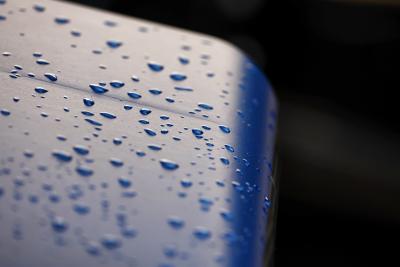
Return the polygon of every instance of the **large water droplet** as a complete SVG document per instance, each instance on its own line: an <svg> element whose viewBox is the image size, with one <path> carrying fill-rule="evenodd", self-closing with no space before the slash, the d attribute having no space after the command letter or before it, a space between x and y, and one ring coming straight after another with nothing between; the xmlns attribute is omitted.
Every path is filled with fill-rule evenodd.
<svg viewBox="0 0 400 267"><path fill-rule="evenodd" d="M94 105L95 104L94 100L93 100L89 98L84 98L83 101L84 105L88 106L89 107Z"/></svg>
<svg viewBox="0 0 400 267"><path fill-rule="evenodd" d="M149 115L152 111L150 109L146 108L141 108L140 111L141 114L144 115Z"/></svg>
<svg viewBox="0 0 400 267"><path fill-rule="evenodd" d="M159 95L163 92L161 90L157 89L149 89L149 92L154 95Z"/></svg>
<svg viewBox="0 0 400 267"><path fill-rule="evenodd" d="M161 159L160 162L161 165L164 169L169 170L177 170L175 169L179 168L179 165L178 164L170 160L166 159Z"/></svg>
<svg viewBox="0 0 400 267"><path fill-rule="evenodd" d="M125 188L129 188L130 187L132 183L129 179L121 177L121 178L118 179L118 183L119 183L121 187Z"/></svg>
<svg viewBox="0 0 400 267"><path fill-rule="evenodd" d="M92 90L94 92L97 94L103 94L107 92L109 90L104 87L96 84L90 84L89 86Z"/></svg>

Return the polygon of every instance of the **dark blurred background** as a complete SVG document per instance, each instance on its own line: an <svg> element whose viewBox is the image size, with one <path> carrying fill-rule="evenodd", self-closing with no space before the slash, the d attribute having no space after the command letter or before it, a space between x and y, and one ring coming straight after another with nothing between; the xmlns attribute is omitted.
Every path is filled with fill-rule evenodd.
<svg viewBox="0 0 400 267"><path fill-rule="evenodd" d="M265 70L276 90L280 100L280 122L279 143L280 165L280 190L275 258L275 267L298 266L400 266L400 140L399 99L397 93L400 89L400 1L392 0L197 0L190 1L174 0L76 0L74 1L125 14L218 36L234 43L245 51Z"/></svg>

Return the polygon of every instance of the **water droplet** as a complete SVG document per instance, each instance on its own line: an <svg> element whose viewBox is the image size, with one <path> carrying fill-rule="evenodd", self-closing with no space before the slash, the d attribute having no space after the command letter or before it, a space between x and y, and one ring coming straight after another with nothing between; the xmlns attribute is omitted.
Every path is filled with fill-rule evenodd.
<svg viewBox="0 0 400 267"><path fill-rule="evenodd" d="M186 80L187 76L183 74L176 72L174 72L170 74L170 78L175 81L181 81Z"/></svg>
<svg viewBox="0 0 400 267"><path fill-rule="evenodd" d="M96 84L90 84L89 86L92 90L94 92L97 94L103 94L107 92L109 90L104 87Z"/></svg>
<svg viewBox="0 0 400 267"><path fill-rule="evenodd" d="M115 138L114 137L113 142L115 145L118 145L122 144L122 140L119 138Z"/></svg>
<svg viewBox="0 0 400 267"><path fill-rule="evenodd" d="M124 165L124 162L121 160L116 158L112 158L108 161L110 162L112 166L116 167L120 167Z"/></svg>
<svg viewBox="0 0 400 267"><path fill-rule="evenodd" d="M191 187L193 183L191 180L187 179L186 180L185 178L180 181L182 187L187 188Z"/></svg>
<svg viewBox="0 0 400 267"><path fill-rule="evenodd" d="M225 133L227 133L227 134L231 132L230 128L224 125L219 125L220 130Z"/></svg>
<svg viewBox="0 0 400 267"><path fill-rule="evenodd" d="M45 10L45 6L44 6L40 4L35 4L33 7L34 10L38 12L44 12Z"/></svg>
<svg viewBox="0 0 400 267"><path fill-rule="evenodd" d="M66 17L58 16L60 17L56 17L54 20L56 23L61 25L68 24L70 21L70 19Z"/></svg>
<svg viewBox="0 0 400 267"><path fill-rule="evenodd" d="M41 57L42 55L42 53L40 52L34 52L32 55L35 57Z"/></svg>
<svg viewBox="0 0 400 267"><path fill-rule="evenodd" d="M82 155L87 155L89 153L89 149L87 147L80 145L75 145L73 148L73 149L77 154Z"/></svg>
<svg viewBox="0 0 400 267"><path fill-rule="evenodd" d="M125 111L126 110L130 110L134 107L133 106L126 104L124 106Z"/></svg>
<svg viewBox="0 0 400 267"><path fill-rule="evenodd" d="M114 118L118 117L113 114L108 112L100 112L100 115L106 118L111 119L116 119Z"/></svg>
<svg viewBox="0 0 400 267"><path fill-rule="evenodd" d="M174 86L175 90L180 91L192 92L193 90L193 88L189 87L176 86L175 88Z"/></svg>
<svg viewBox="0 0 400 267"><path fill-rule="evenodd" d="M100 253L100 247L96 242L92 241L88 243L85 250L86 250L87 253L94 256L98 256Z"/></svg>
<svg viewBox="0 0 400 267"><path fill-rule="evenodd" d="M160 151L162 149L161 146L155 145L156 144L151 144L147 146L150 150L156 151Z"/></svg>
<svg viewBox="0 0 400 267"><path fill-rule="evenodd" d="M186 65L190 63L188 62L190 62L188 58L183 56L181 56L177 59L179 59L179 61L182 65Z"/></svg>
<svg viewBox="0 0 400 267"><path fill-rule="evenodd" d="M169 244L164 246L163 251L164 255L169 258L173 258L177 256L178 253L176 245L172 244Z"/></svg>
<svg viewBox="0 0 400 267"><path fill-rule="evenodd" d="M116 236L111 234L107 234L103 236L101 240L101 244L102 244L104 248L111 250L116 249L120 247L121 247L122 243L120 239Z"/></svg>
<svg viewBox="0 0 400 267"><path fill-rule="evenodd" d="M113 27L117 26L117 23L113 21L107 20L105 22L104 20L104 25L108 26L109 27Z"/></svg>
<svg viewBox="0 0 400 267"><path fill-rule="evenodd" d="M68 229L68 225L64 218L63 218L59 216L55 216L52 220L51 225L54 231L59 233L63 233L64 232Z"/></svg>
<svg viewBox="0 0 400 267"><path fill-rule="evenodd" d="M89 98L83 98L83 101L84 105L90 107L94 105L95 103L95 101Z"/></svg>
<svg viewBox="0 0 400 267"><path fill-rule="evenodd" d="M233 153L234 152L234 148L230 145L229 144L225 144L225 148L230 152Z"/></svg>
<svg viewBox="0 0 400 267"><path fill-rule="evenodd" d="M127 94L130 98L134 99L138 99L142 97L141 95L135 92L128 92Z"/></svg>
<svg viewBox="0 0 400 267"><path fill-rule="evenodd" d="M161 165L164 169L169 170L177 170L175 169L179 168L179 165L178 164L170 160L166 159L161 159L160 162Z"/></svg>
<svg viewBox="0 0 400 267"><path fill-rule="evenodd" d="M229 165L230 161L226 158L225 157L221 157L220 160L224 165Z"/></svg>
<svg viewBox="0 0 400 267"><path fill-rule="evenodd" d="M194 128L193 130L192 128L192 133L196 136L200 136L204 134L204 132L200 129Z"/></svg>
<svg viewBox="0 0 400 267"><path fill-rule="evenodd" d="M150 109L146 108L141 108L140 111L141 114L144 115L149 115L152 111Z"/></svg>
<svg viewBox="0 0 400 267"><path fill-rule="evenodd" d="M124 86L125 84L124 82L116 80L114 80L110 82L110 85L115 88L120 88Z"/></svg>
<svg viewBox="0 0 400 267"><path fill-rule="evenodd" d="M161 90L157 89L149 89L149 92L154 95L159 95L163 92Z"/></svg>
<svg viewBox="0 0 400 267"><path fill-rule="evenodd" d="M197 239L201 240L205 240L211 237L211 231L206 228L201 226L194 228L193 234Z"/></svg>
<svg viewBox="0 0 400 267"><path fill-rule="evenodd" d="M226 210L224 210L220 212L221 217L225 220L231 222L229 221L233 221L233 214L230 212Z"/></svg>
<svg viewBox="0 0 400 267"><path fill-rule="evenodd" d="M11 113L9 110L5 109L0 109L0 113L4 116L9 116Z"/></svg>
<svg viewBox="0 0 400 267"><path fill-rule="evenodd" d="M90 207L87 205L83 203L76 203L75 205L74 203L73 209L77 214L81 215L85 215L89 213L90 211Z"/></svg>
<svg viewBox="0 0 400 267"><path fill-rule="evenodd" d="M119 183L121 187L125 188L129 188L131 186L132 182L128 179L126 178L122 178L122 177L118 179L118 183Z"/></svg>
<svg viewBox="0 0 400 267"><path fill-rule="evenodd" d="M60 150L54 150L52 153L53 157L54 157L58 160L64 162L70 162L72 159L73 158L71 154L67 152Z"/></svg>
<svg viewBox="0 0 400 267"><path fill-rule="evenodd" d="M199 103L198 106L199 107L206 110L213 110L213 107L210 105L206 103Z"/></svg>
<svg viewBox="0 0 400 267"><path fill-rule="evenodd" d="M179 217L175 216L170 216L167 221L169 225L173 228L179 230L177 229L181 229L184 225L184 220Z"/></svg>
<svg viewBox="0 0 400 267"><path fill-rule="evenodd" d="M150 123L149 121L145 119L141 119L140 121L139 119L139 123L146 125Z"/></svg>
<svg viewBox="0 0 400 267"><path fill-rule="evenodd" d="M132 81L137 82L141 81L140 80L137 76L133 75L131 77Z"/></svg>
<svg viewBox="0 0 400 267"><path fill-rule="evenodd" d="M51 73L46 73L43 75L51 81L57 81L57 76L55 74Z"/></svg>
<svg viewBox="0 0 400 267"><path fill-rule="evenodd" d="M87 111L81 111L82 114L86 116L94 116L95 114L91 112Z"/></svg>
<svg viewBox="0 0 400 267"><path fill-rule="evenodd" d="M48 92L48 90L47 90L42 87L37 87L34 89L37 93L42 94L44 94Z"/></svg>
<svg viewBox="0 0 400 267"><path fill-rule="evenodd" d="M70 32L72 36L76 37L80 37L81 36L81 32L80 32L76 30L71 30L71 32Z"/></svg>
<svg viewBox="0 0 400 267"><path fill-rule="evenodd" d="M76 168L76 172L80 175L86 177L90 176L94 173L93 170L86 166L81 165Z"/></svg>
<svg viewBox="0 0 400 267"><path fill-rule="evenodd" d="M151 70L155 72L159 72L163 70L164 69L164 65L163 67L162 65L155 62L150 62L149 61L148 66L150 69Z"/></svg>
<svg viewBox="0 0 400 267"><path fill-rule="evenodd" d="M144 131L150 136L155 136L156 134L156 132L148 128L144 129Z"/></svg>
<svg viewBox="0 0 400 267"><path fill-rule="evenodd" d="M123 42L122 44L122 41L116 40L108 40L106 43L109 47L114 49L119 47L122 46Z"/></svg>

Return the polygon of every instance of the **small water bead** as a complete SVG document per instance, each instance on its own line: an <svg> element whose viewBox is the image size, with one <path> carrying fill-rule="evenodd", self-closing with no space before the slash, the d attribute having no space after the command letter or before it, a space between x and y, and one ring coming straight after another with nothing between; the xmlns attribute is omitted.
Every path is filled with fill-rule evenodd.
<svg viewBox="0 0 400 267"><path fill-rule="evenodd" d="M150 123L149 121L145 119L142 119L138 121L140 123L146 125Z"/></svg>
<svg viewBox="0 0 400 267"><path fill-rule="evenodd" d="M50 73L45 73L44 75L48 80L53 81L57 81L57 77L56 74Z"/></svg>
<svg viewBox="0 0 400 267"><path fill-rule="evenodd" d="M115 138L114 137L113 142L115 145L118 145L122 144L122 140L119 138Z"/></svg>
<svg viewBox="0 0 400 267"><path fill-rule="evenodd" d="M82 114L86 116L94 116L95 114L91 112L87 111L83 110L85 111L81 111L81 115Z"/></svg>
<svg viewBox="0 0 400 267"><path fill-rule="evenodd" d="M83 98L83 101L84 105L90 107L94 105L95 103L95 101L89 98Z"/></svg>
<svg viewBox="0 0 400 267"><path fill-rule="evenodd" d="M200 129L194 128L193 130L192 128L192 133L196 136L200 136L204 134L204 132Z"/></svg>
<svg viewBox="0 0 400 267"><path fill-rule="evenodd" d="M41 57L42 55L42 53L40 52L34 52L32 55L35 57Z"/></svg>
<svg viewBox="0 0 400 267"><path fill-rule="evenodd" d="M121 177L121 178L118 179L118 182L120 186L124 188L128 188L130 187L132 183L129 179Z"/></svg>
<svg viewBox="0 0 400 267"><path fill-rule="evenodd" d="M89 154L89 150L86 146L80 145L75 145L73 148L73 149L77 154L81 155L85 155Z"/></svg>
<svg viewBox="0 0 400 267"><path fill-rule="evenodd" d="M193 182L191 180L187 179L185 179L185 178L181 180L180 183L182 187L186 188L190 188L193 184Z"/></svg>
<svg viewBox="0 0 400 267"><path fill-rule="evenodd" d="M110 82L110 85L114 88L122 88L125 84L124 82L116 80L114 80Z"/></svg>
<svg viewBox="0 0 400 267"><path fill-rule="evenodd" d="M121 160L117 158L111 158L109 161L112 166L116 167L120 167L124 165L124 162Z"/></svg>
<svg viewBox="0 0 400 267"><path fill-rule="evenodd" d="M166 170L175 170L179 168L179 166L176 162L166 159L161 159L160 162L161 166Z"/></svg>
<svg viewBox="0 0 400 267"><path fill-rule="evenodd" d="M52 218L51 225L53 230L58 233L64 233L68 228L68 224L64 218L60 216L54 216L56 217Z"/></svg>
<svg viewBox="0 0 400 267"><path fill-rule="evenodd" d="M156 132L148 128L144 129L144 130L146 133L147 134L150 136L156 136Z"/></svg>
<svg viewBox="0 0 400 267"><path fill-rule="evenodd" d="M8 18L6 16L2 15L0 15L0 21L4 21Z"/></svg>
<svg viewBox="0 0 400 267"><path fill-rule="evenodd" d="M142 96L139 94L135 92L128 92L127 94L130 98L135 99L140 99Z"/></svg>
<svg viewBox="0 0 400 267"><path fill-rule="evenodd" d="M155 72L159 72L163 70L164 68L164 66L153 61L152 61L147 64L150 70L154 71Z"/></svg>
<svg viewBox="0 0 400 267"><path fill-rule="evenodd" d="M113 21L107 20L105 22L104 20L104 25L109 27L113 27L117 26L117 23Z"/></svg>
<svg viewBox="0 0 400 267"><path fill-rule="evenodd" d="M169 244L164 246L163 251L164 255L169 258L173 258L177 256L178 253L177 246L173 244Z"/></svg>
<svg viewBox="0 0 400 267"><path fill-rule="evenodd" d="M59 16L54 19L55 23L59 24L60 25L64 25L69 23L70 21L70 19L66 17L60 16Z"/></svg>
<svg viewBox="0 0 400 267"><path fill-rule="evenodd" d="M67 152L60 150L55 150L52 152L52 156L56 158L58 160L64 162L70 162L72 159L73 158L71 154Z"/></svg>
<svg viewBox="0 0 400 267"><path fill-rule="evenodd" d="M173 98L167 97L164 99L169 103L174 103L175 101Z"/></svg>
<svg viewBox="0 0 400 267"><path fill-rule="evenodd" d="M33 7L33 9L37 11L38 12L44 12L45 10L45 6L39 4L35 4Z"/></svg>
<svg viewBox="0 0 400 267"><path fill-rule="evenodd" d="M88 167L83 165L79 166L75 169L78 174L82 176L87 177L93 175L94 171Z"/></svg>
<svg viewBox="0 0 400 267"><path fill-rule="evenodd" d="M101 124L100 122L87 118L84 120L91 124L95 126L102 126L102 122Z"/></svg>
<svg viewBox="0 0 400 267"><path fill-rule="evenodd" d="M27 73L28 77L33 78L35 77L35 74L33 73Z"/></svg>
<svg viewBox="0 0 400 267"><path fill-rule="evenodd" d="M158 95L162 94L162 91L158 89L149 89L148 91L153 95Z"/></svg>
<svg viewBox="0 0 400 267"><path fill-rule="evenodd" d="M5 109L0 109L0 114L4 116L9 116L11 113L9 110Z"/></svg>
<svg viewBox="0 0 400 267"><path fill-rule="evenodd" d="M100 255L101 251L100 253L100 247L96 242L92 241L90 242L86 245L85 251L89 254L93 256L97 256Z"/></svg>
<svg viewBox="0 0 400 267"><path fill-rule="evenodd" d="M187 76L183 74L176 72L174 72L170 74L170 78L175 81L183 81L187 79Z"/></svg>
<svg viewBox="0 0 400 267"><path fill-rule="evenodd" d="M25 150L23 153L25 157L30 158L32 158L34 156L34 152L30 150Z"/></svg>
<svg viewBox="0 0 400 267"><path fill-rule="evenodd" d="M161 134L168 134L169 130L167 129L161 129L160 133L161 131Z"/></svg>
<svg viewBox="0 0 400 267"><path fill-rule="evenodd" d="M205 240L211 237L211 231L205 227L199 226L193 230L193 234L197 239L201 240Z"/></svg>
<svg viewBox="0 0 400 267"><path fill-rule="evenodd" d="M133 75L131 77L132 81L137 82L141 81L140 80L137 76Z"/></svg>
<svg viewBox="0 0 400 267"><path fill-rule="evenodd" d="M61 135L57 135L57 137L56 138L61 141L66 141L67 139L65 136Z"/></svg>
<svg viewBox="0 0 400 267"><path fill-rule="evenodd" d="M113 250L118 248L121 247L122 243L120 239L116 236L111 234L105 234L101 239L101 243L103 246L105 248L109 250Z"/></svg>
<svg viewBox="0 0 400 267"><path fill-rule="evenodd" d="M85 215L89 213L90 211L90 207L87 205L83 203L77 203L73 205L73 209L77 214L81 215Z"/></svg>
<svg viewBox="0 0 400 267"><path fill-rule="evenodd" d="M44 94L48 92L49 91L42 87L37 87L33 90L36 90L34 91L40 94Z"/></svg>
<svg viewBox="0 0 400 267"><path fill-rule="evenodd" d="M17 70L23 70L22 66L18 65L14 65L14 68Z"/></svg>
<svg viewBox="0 0 400 267"><path fill-rule="evenodd" d="M114 49L118 48L123 45L122 41L116 40L108 40L106 43L109 47Z"/></svg>
<svg viewBox="0 0 400 267"><path fill-rule="evenodd" d="M126 238L132 238L136 237L138 232L137 231L134 227L130 226L124 226L121 230L121 234Z"/></svg>
<svg viewBox="0 0 400 267"><path fill-rule="evenodd" d="M0 187L0 199L5 193L5 191L3 187Z"/></svg>
<svg viewBox="0 0 400 267"><path fill-rule="evenodd" d="M153 144L151 144L147 146L150 150L157 151L158 151L162 150L161 146Z"/></svg>
<svg viewBox="0 0 400 267"><path fill-rule="evenodd" d="M228 127L224 125L219 125L220 130L225 133L227 133L227 134L231 132L231 129Z"/></svg>
<svg viewBox="0 0 400 267"><path fill-rule="evenodd" d="M100 112L100 115L104 117L109 119L113 119L117 118L117 116L111 113L107 112Z"/></svg>
<svg viewBox="0 0 400 267"><path fill-rule="evenodd" d="M230 162L227 158L223 157L221 157L220 160L224 165L229 165L230 163Z"/></svg>
<svg viewBox="0 0 400 267"><path fill-rule="evenodd" d="M181 56L177 58L180 60L179 61L182 65L186 65L190 63L190 61L187 57Z"/></svg>
<svg viewBox="0 0 400 267"><path fill-rule="evenodd" d="M225 144L225 146L226 150L227 150L232 153L234 152L234 150L233 146L229 145L230 144Z"/></svg>
<svg viewBox="0 0 400 267"><path fill-rule="evenodd" d="M206 103L200 103L199 102L198 107L203 109L206 110L213 110L213 107L210 105Z"/></svg>
<svg viewBox="0 0 400 267"><path fill-rule="evenodd" d="M150 113L153 111L147 108L141 108L140 111L141 114L145 116L150 114Z"/></svg>
<svg viewBox="0 0 400 267"><path fill-rule="evenodd" d="M104 87L100 85L96 84L90 84L89 86L92 90L94 92L97 94L103 94L107 92L109 90Z"/></svg>
<svg viewBox="0 0 400 267"><path fill-rule="evenodd" d="M233 217L234 218L232 213L226 210L222 210L220 213L221 217L225 220L229 222L233 221Z"/></svg>
<svg viewBox="0 0 400 267"><path fill-rule="evenodd" d="M125 103L124 108L125 110L129 110L133 109L133 106L126 104Z"/></svg>
<svg viewBox="0 0 400 267"><path fill-rule="evenodd" d="M182 228L183 227L185 223L184 220L179 217L175 216L171 216L167 219L167 223L174 229L178 229L177 230Z"/></svg>
<svg viewBox="0 0 400 267"><path fill-rule="evenodd" d="M191 92L193 91L193 88L189 87L175 86L174 89L178 91Z"/></svg>

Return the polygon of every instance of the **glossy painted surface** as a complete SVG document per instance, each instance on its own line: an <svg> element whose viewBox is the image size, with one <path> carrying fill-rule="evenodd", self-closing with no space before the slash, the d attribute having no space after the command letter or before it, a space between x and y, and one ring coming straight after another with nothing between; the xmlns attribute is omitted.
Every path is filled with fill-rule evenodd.
<svg viewBox="0 0 400 267"><path fill-rule="evenodd" d="M263 74L240 51L223 41L207 36L144 21L59 2L22 0L5 2L0 5L0 81L0 266L261 266L265 244L269 241L266 232L273 182L272 167L277 109L276 97Z"/></svg>

